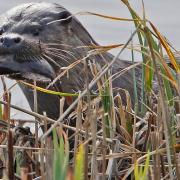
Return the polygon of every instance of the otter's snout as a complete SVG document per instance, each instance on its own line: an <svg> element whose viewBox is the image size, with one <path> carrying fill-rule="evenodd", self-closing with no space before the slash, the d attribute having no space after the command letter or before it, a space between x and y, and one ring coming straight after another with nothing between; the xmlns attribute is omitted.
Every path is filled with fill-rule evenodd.
<svg viewBox="0 0 180 180"><path fill-rule="evenodd" d="M5 48L15 48L20 45L22 41L22 37L20 35L16 34L7 34L0 37L0 45Z"/></svg>

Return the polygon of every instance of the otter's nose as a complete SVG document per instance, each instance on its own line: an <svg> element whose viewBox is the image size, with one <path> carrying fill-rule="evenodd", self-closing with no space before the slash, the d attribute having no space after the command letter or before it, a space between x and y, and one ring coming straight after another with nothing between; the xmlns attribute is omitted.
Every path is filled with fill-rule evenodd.
<svg viewBox="0 0 180 180"><path fill-rule="evenodd" d="M0 40L0 44L3 44L1 45L7 48L13 47L21 43L22 39L21 37L15 34L11 34L7 35L1 36Z"/></svg>

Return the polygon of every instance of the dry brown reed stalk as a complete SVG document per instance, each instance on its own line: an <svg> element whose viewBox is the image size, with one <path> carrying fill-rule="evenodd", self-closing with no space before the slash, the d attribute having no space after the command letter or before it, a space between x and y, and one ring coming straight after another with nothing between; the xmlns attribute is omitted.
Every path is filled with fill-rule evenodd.
<svg viewBox="0 0 180 180"><path fill-rule="evenodd" d="M34 123L35 127L35 146L36 148L39 147L38 136L39 138L38 133L38 124L39 126L38 121L39 120L35 119L35 125ZM38 112L38 108L37 95L37 90L35 89L33 90L34 102L34 110L33 110L36 114ZM35 165L35 170L37 175L39 175L38 159L39 158L37 153L36 155L35 153L35 162L36 160ZM34 86L36 86L36 81L34 81Z"/></svg>
<svg viewBox="0 0 180 180"><path fill-rule="evenodd" d="M3 111L3 120L7 121L10 127L10 122L11 124L10 119L10 109L9 105L11 101L11 96L10 92L7 88L5 80L2 76L1 79L3 87L3 92L4 90L3 97L4 101L8 102L6 103L8 104L4 106Z"/></svg>
<svg viewBox="0 0 180 180"><path fill-rule="evenodd" d="M89 84L88 71L87 60L85 60L84 63L84 71L86 82L85 80L86 85L85 86L87 90L86 97L87 95L87 102L88 106L87 113L87 118L86 116L84 124L85 130L85 142L89 137L89 127L90 123L92 120L92 115L91 117L92 113L91 105L90 101L91 103L90 91ZM88 167L89 163L88 154L88 143L86 143L85 146L85 157L84 172L84 179L88 179Z"/></svg>
<svg viewBox="0 0 180 180"><path fill-rule="evenodd" d="M97 124L97 115L98 107L99 106L95 105L95 108L92 113L92 118L90 123L92 136L92 151L91 166L91 175L92 179L96 179L98 170L97 157L97 127L98 129Z"/></svg>
<svg viewBox="0 0 180 180"><path fill-rule="evenodd" d="M14 155L13 148L14 140L12 131L9 129L8 132L8 148L7 146L8 150L8 159L7 163L8 169L8 177L10 180L14 180L15 179L14 174Z"/></svg>
<svg viewBox="0 0 180 180"><path fill-rule="evenodd" d="M102 113L102 123L103 135L102 150L102 179L105 180L106 178L106 167L107 163L106 162L106 157L105 159L106 155L106 148L107 144L106 139L106 132L105 134L106 130L105 121L104 113Z"/></svg>
<svg viewBox="0 0 180 180"><path fill-rule="evenodd" d="M74 144L74 163L75 165L77 151L78 145L82 143L82 138L80 134L79 133L79 129L82 129L82 107L83 109L82 105L83 107L82 102L82 101L81 99L78 103L77 108L77 112L76 127L75 137Z"/></svg>
<svg viewBox="0 0 180 180"><path fill-rule="evenodd" d="M28 169L26 168L21 168L21 179L24 180L29 180L28 175Z"/></svg>

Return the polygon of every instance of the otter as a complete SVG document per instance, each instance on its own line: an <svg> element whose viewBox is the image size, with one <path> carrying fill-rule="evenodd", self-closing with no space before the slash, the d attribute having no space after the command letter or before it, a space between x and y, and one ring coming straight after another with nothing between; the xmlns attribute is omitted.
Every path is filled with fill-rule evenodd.
<svg viewBox="0 0 180 180"><path fill-rule="evenodd" d="M99 46L97 42L92 37L79 21L65 8L57 4L41 2L39 3L29 3L20 5L8 11L0 16L0 74L5 75L16 80L23 80L32 83L36 81L38 86L45 88L62 72L64 68L69 67L69 65L87 57L87 70L85 73L83 61L72 68L69 69L68 74L63 76L50 86L50 89L70 93L76 93L86 88L86 79L88 78L90 82L93 78L93 75L90 70L90 66L88 62L96 63L101 68L111 62L114 56L107 52L103 52L100 54L87 55L92 51L95 46ZM59 106L59 96L49 94L41 92L37 92L38 109L38 113L42 114L46 112L47 116L54 119L58 119L60 107ZM128 90L133 99L134 94L133 85L132 71L127 71L127 72L112 82L113 88L120 88ZM115 74L131 65L133 63L117 59L111 69L111 75ZM20 86L27 99L32 110L34 109L33 90L26 85L20 84ZM140 73L138 73L138 82L140 78ZM94 87L94 92L98 87ZM140 85L138 85L138 89L140 89ZM125 103L125 96L123 100Z"/></svg>

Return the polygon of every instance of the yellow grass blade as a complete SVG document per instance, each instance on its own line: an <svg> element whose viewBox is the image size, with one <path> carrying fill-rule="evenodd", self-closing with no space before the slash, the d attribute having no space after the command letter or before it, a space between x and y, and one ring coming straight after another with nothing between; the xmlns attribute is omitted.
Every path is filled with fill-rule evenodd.
<svg viewBox="0 0 180 180"><path fill-rule="evenodd" d="M84 146L82 144L79 146L79 150L76 156L76 161L74 173L74 180L83 180L84 178L84 159L85 161L84 156L84 152L85 154L84 150Z"/></svg>
<svg viewBox="0 0 180 180"><path fill-rule="evenodd" d="M174 78L169 68L169 67L162 57L158 55L159 54L155 52L156 55L160 61L163 67L166 72L167 77L171 80L171 82L174 86L177 90L178 89L176 80Z"/></svg>
<svg viewBox="0 0 180 180"><path fill-rule="evenodd" d="M176 61L175 57L170 48L168 44L165 39L157 29L151 22L149 22L154 31L158 37L160 41L165 49L169 57L170 61L171 62L173 66L176 71L177 72L179 73L180 72L180 68Z"/></svg>
<svg viewBox="0 0 180 180"><path fill-rule="evenodd" d="M122 18L118 17L104 15L102 14L90 12L81 12L77 14L84 15L92 15L104 18L113 20L124 21L139 21L139 19Z"/></svg>
<svg viewBox="0 0 180 180"><path fill-rule="evenodd" d="M45 93L56 95L63 96L67 96L76 97L79 95L77 94L73 93L75 94L69 93L58 92L51 90L45 89L41 87L35 86L29 83L22 81L19 82L23 84L24 84L32 88Z"/></svg>

